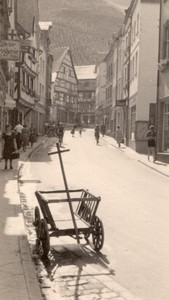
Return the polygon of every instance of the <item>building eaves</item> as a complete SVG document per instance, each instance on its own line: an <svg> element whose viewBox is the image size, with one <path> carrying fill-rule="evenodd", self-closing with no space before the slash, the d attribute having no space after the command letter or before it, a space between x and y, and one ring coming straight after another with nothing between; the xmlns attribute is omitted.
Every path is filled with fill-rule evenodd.
<svg viewBox="0 0 169 300"><path fill-rule="evenodd" d="M36 23L38 21L39 17L38 4L38 0L27 0L25 1L21 0L17 0L17 21L21 28L22 28L28 33L32 33L34 20L36 19Z"/></svg>
<svg viewBox="0 0 169 300"><path fill-rule="evenodd" d="M69 48L67 47L61 47L59 48L53 49L52 53L53 55L53 68L52 66L53 72L58 72L60 69L60 67L65 56L69 50Z"/></svg>
<svg viewBox="0 0 169 300"><path fill-rule="evenodd" d="M87 80L96 79L96 75L97 76L95 72L95 65L87 65L85 66L75 66L75 70L77 77L78 80Z"/></svg>

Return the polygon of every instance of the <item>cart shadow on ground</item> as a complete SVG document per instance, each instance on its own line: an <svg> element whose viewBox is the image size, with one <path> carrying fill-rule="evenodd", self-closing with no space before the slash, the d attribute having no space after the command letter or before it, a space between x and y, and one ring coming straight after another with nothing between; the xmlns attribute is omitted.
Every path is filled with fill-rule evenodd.
<svg viewBox="0 0 169 300"><path fill-rule="evenodd" d="M51 287L56 280L58 283L62 282L61 289L65 290L65 289L69 290L69 284L70 286L72 295L75 300L79 299L83 286L87 287L93 279L94 277L96 281L100 278L98 277L106 275L109 276L115 276L115 271L110 267L110 263L106 255L102 252L95 252L90 246L87 242L82 244L66 244L52 245L51 250L47 258L39 257L34 258L36 265L39 265L39 271L45 269L46 278L51 282ZM44 285L45 279L40 276L43 287ZM65 286L63 287L65 281Z"/></svg>

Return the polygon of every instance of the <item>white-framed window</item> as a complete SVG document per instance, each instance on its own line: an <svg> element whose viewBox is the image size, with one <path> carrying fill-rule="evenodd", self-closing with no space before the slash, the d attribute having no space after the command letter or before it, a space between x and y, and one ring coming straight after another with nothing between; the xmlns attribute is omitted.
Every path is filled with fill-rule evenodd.
<svg viewBox="0 0 169 300"><path fill-rule="evenodd" d="M138 50L135 55L135 76L137 76L138 68Z"/></svg>
<svg viewBox="0 0 169 300"><path fill-rule="evenodd" d="M137 27L136 34L138 35L139 34L140 26L140 21L139 12L137 15Z"/></svg>

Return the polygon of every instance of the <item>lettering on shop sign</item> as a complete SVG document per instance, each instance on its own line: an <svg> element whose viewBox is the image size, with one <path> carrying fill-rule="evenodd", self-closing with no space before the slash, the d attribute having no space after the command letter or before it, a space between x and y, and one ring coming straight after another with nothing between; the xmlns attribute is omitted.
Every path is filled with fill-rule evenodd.
<svg viewBox="0 0 169 300"><path fill-rule="evenodd" d="M20 55L20 45L19 41L3 40L1 40L0 43L0 60L6 60L15 61L19 61Z"/></svg>

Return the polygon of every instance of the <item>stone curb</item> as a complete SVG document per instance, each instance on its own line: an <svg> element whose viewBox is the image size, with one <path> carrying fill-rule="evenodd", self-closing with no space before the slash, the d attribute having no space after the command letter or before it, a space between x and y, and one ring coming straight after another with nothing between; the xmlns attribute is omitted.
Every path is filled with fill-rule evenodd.
<svg viewBox="0 0 169 300"><path fill-rule="evenodd" d="M151 169L164 176L168 178L169 178L169 175L151 166L150 166L144 162L139 159L137 159L138 162L146 166Z"/></svg>
<svg viewBox="0 0 169 300"><path fill-rule="evenodd" d="M142 164L150 169L151 169L156 172L162 175L163 176L167 177L168 179L169 177L169 175L163 172L152 166L151 166L142 160L138 158L135 158L135 160ZM117 150L121 152L130 157L130 155L121 149L120 149L111 143L109 144ZM140 154L135 153L138 155Z"/></svg>
<svg viewBox="0 0 169 300"><path fill-rule="evenodd" d="M31 252L27 237L26 230L26 226L25 229L25 236L23 236L19 237L20 254L22 263L25 280L27 288L28 296L30 300L42 300L42 295L38 281L34 264L32 259ZM17 181L19 196L20 198L20 192L19 183L20 173L22 169L24 166L24 162L26 162L32 155L32 154L36 152L47 139L46 137L42 142L41 142L33 149L29 153L24 159L17 171ZM25 221L23 216L24 227L25 225Z"/></svg>

